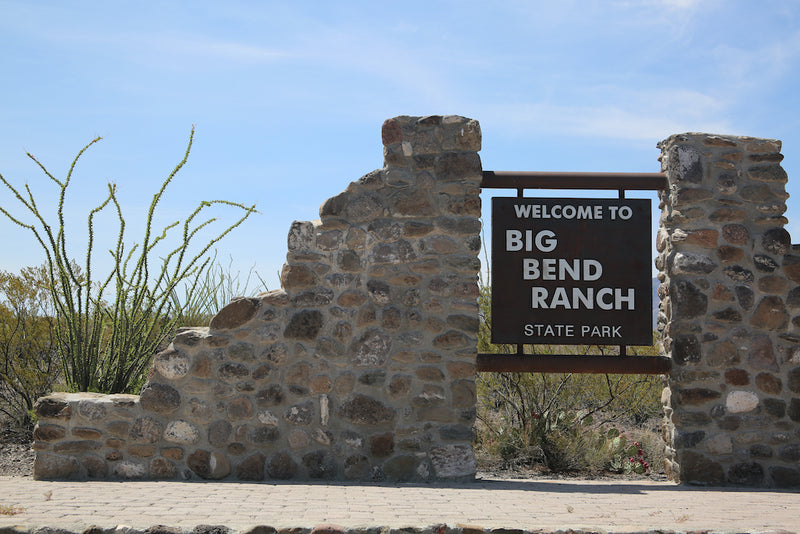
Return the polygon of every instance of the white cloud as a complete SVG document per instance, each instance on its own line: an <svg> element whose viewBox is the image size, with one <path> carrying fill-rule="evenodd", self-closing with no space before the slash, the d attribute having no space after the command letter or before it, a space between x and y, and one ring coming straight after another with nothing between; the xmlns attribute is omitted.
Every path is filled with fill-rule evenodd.
<svg viewBox="0 0 800 534"><path fill-rule="evenodd" d="M661 0L661 3L665 6L669 8L688 9L694 9L698 7L702 4L709 4L708 0Z"/></svg>
<svg viewBox="0 0 800 534"><path fill-rule="evenodd" d="M691 131L701 131L717 133L730 133L730 123L718 117L725 116L725 104L705 94L687 90L661 90L632 93L623 89L604 88L601 95L583 99L586 103L526 103L506 104L485 110L486 114L505 124L532 132L605 138L640 140L659 140L676 133ZM580 102L581 98L573 98L576 102Z"/></svg>
<svg viewBox="0 0 800 534"><path fill-rule="evenodd" d="M719 72L730 84L734 84L739 88L758 88L773 83L795 68L800 54L800 31L797 31L780 40L771 40L756 48L747 49L729 44L720 44L712 50L711 55Z"/></svg>
<svg viewBox="0 0 800 534"><path fill-rule="evenodd" d="M289 51L241 42L216 39L202 36L135 33L122 33L120 34L97 34L76 36L75 38L97 45L114 49L123 57L152 66L166 65L172 68L177 66L190 69L197 68L208 69L212 64L235 65L249 65L271 63L288 59L291 55Z"/></svg>
<svg viewBox="0 0 800 534"><path fill-rule="evenodd" d="M645 8L665 8L671 11L683 10L684 11L693 11L703 7L719 4L721 0L619 0L613 4L618 7L636 9L644 7Z"/></svg>
<svg viewBox="0 0 800 534"><path fill-rule="evenodd" d="M286 58L291 55L286 51L260 46L230 41L223 41L204 38L184 38L137 36L136 40L141 43L147 43L148 48L194 57L200 59L210 59L230 61L241 63L262 63Z"/></svg>
<svg viewBox="0 0 800 534"><path fill-rule="evenodd" d="M177 32L157 32L115 31L60 27L38 37L62 48L73 48L105 55L113 54L153 64L167 64L174 65L177 61L190 65L198 64L205 68L212 62L218 62L242 64L252 64L272 62L290 57L290 53L286 50L233 40L218 39L205 35L182 34Z"/></svg>

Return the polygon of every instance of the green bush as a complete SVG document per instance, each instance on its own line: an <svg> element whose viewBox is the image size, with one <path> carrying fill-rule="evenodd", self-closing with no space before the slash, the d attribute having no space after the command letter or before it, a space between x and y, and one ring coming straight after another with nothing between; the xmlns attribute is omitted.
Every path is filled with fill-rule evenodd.
<svg viewBox="0 0 800 534"><path fill-rule="evenodd" d="M477 420L477 445L493 455L500 457L506 467L542 464L552 471L592 471L613 470L609 457L613 451L606 448L599 436L605 433L609 427L634 429L660 415L660 395L662 386L660 377L631 375L543 374L508 373L479 373L477 378L478 392Z"/></svg>
<svg viewBox="0 0 800 534"><path fill-rule="evenodd" d="M0 211L13 222L30 231L46 255L46 287L50 293L55 313L55 336L67 386L73 390L115 393L135 391L141 383L153 355L178 324L183 310L173 297L182 286L190 301L211 261L208 254L218 242L256 211L254 207L222 200L204 201L182 221L177 221L157 231L153 229L154 215L167 187L187 161L195 135L192 129L185 154L154 195L146 217L144 235L140 243L129 245L125 235L126 225L114 184L109 183L106 199L88 213L88 239L85 258L80 268L67 249L67 229L64 219L65 197L77 163L86 150L101 139L96 138L82 149L74 159L64 180L57 179L33 155L27 154L48 178L58 186L59 199L54 222L40 211L30 188L26 185L23 194L0 174L0 179L30 215L29 223L0 206ZM113 262L112 271L97 278L93 262L95 217L106 208L115 211L119 230L116 242L110 252ZM204 217L207 209L216 205L232 207L244 213L237 221L200 243L198 234L217 220Z"/></svg>
<svg viewBox="0 0 800 534"><path fill-rule="evenodd" d="M499 460L503 468L514 468L541 465L552 471L613 472L627 473L645 470L638 460L648 454L648 469L659 469L664 454L655 443L660 438L651 432L641 429L644 424L660 416L662 409L660 399L663 388L663 377L645 375L512 373L477 373L477 400L476 446L479 451ZM482 283L479 298L480 323L478 337L478 353L516 353L516 346L491 344L491 289ZM525 354L580 354L590 358L592 354L613 354L618 348L602 346L555 346L525 345ZM656 355L655 343L653 347L629 348L629 354ZM636 455L629 454L635 440L637 446ZM627 439L632 432L637 435L637 439ZM645 442L654 444L645 448L640 446ZM637 452L642 447L642 457Z"/></svg>
<svg viewBox="0 0 800 534"><path fill-rule="evenodd" d="M63 375L55 333L55 319L44 267L29 267L22 270L19 275L0 271L0 415L17 430L30 431L33 407L36 399L51 392ZM268 289L252 268L246 277L231 273L230 267L215 263L205 271L190 301L174 303L173 309L182 310L175 327L207 324L216 313L236 296L249 296ZM259 282L251 287L252 277L258 278ZM134 381L132 389L137 389Z"/></svg>
<svg viewBox="0 0 800 534"><path fill-rule="evenodd" d="M45 269L41 268L24 268L18 275L0 270L0 411L14 427L25 429L31 424L33 406L37 398L50 392L60 374L52 306L49 294L45 289Z"/></svg>

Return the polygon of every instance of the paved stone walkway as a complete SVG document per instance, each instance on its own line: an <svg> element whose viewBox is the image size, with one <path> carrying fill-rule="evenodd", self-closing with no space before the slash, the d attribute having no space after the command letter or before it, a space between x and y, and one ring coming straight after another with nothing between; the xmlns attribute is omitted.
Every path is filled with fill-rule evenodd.
<svg viewBox="0 0 800 534"><path fill-rule="evenodd" d="M301 527L309 529L321 524L334 524L350 531L362 527L422 528L445 524L455 533L472 534L499 528L520 529L530 532L571 529L595 532L691 531L740 532L800 532L800 492L768 490L717 489L676 486L670 483L643 481L527 480L486 480L468 484L402 485L318 483L309 484L172 482L48 482L22 478L0 477L0 511L20 506L22 512L12 515L0 514L0 534L17 525L16 531L32 532L38 527L52 527L80 533L93 525L109 530L122 525L141 531L158 524L179 528L187 533L199 525L224 525L236 532L247 532L259 524L278 528ZM442 534L445 529L435 528L426 531Z"/></svg>

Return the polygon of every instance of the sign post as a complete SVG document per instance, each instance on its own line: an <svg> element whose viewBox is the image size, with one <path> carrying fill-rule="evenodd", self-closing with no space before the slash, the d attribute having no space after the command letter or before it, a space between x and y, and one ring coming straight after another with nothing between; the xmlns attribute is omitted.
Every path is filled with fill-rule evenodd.
<svg viewBox="0 0 800 534"><path fill-rule="evenodd" d="M641 199L513 198L494 197L492 201L492 343L526 344L652 345L651 213L650 201Z"/></svg>

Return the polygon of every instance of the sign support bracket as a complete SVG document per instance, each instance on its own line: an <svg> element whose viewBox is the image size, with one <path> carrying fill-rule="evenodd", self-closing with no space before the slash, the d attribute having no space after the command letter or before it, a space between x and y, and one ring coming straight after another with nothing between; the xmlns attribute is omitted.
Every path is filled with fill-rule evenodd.
<svg viewBox="0 0 800 534"><path fill-rule="evenodd" d="M619 356L625 357L626 355L627 349L626 345L619 345ZM625 199L625 189L619 189L618 192L618 198L621 199Z"/></svg>

